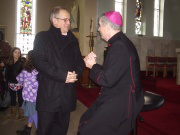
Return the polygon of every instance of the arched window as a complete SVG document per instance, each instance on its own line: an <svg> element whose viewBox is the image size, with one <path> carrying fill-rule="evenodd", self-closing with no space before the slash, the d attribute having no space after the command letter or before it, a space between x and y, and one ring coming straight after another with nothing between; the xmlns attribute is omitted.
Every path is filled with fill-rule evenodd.
<svg viewBox="0 0 180 135"><path fill-rule="evenodd" d="M115 11L121 12L119 13L122 15L123 21L123 31L125 34L126 30L126 17L127 5L126 7L127 3L127 0L115 0Z"/></svg>
<svg viewBox="0 0 180 135"><path fill-rule="evenodd" d="M17 18L16 35L16 46L20 48L22 53L22 54L26 55L28 52L28 51L33 49L33 43L35 35L35 22L36 4L36 0L17 0Z"/></svg>
<svg viewBox="0 0 180 135"><path fill-rule="evenodd" d="M158 36L162 37L163 35L163 27L164 13L164 0L154 0L154 36Z"/></svg>

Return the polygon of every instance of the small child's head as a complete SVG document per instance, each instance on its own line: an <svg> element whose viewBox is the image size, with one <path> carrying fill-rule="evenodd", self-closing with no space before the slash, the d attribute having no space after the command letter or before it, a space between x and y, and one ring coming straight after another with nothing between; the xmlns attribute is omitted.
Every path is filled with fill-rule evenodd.
<svg viewBox="0 0 180 135"><path fill-rule="evenodd" d="M27 59L32 60L33 59L32 54L33 54L33 50L30 50L27 55L26 60L29 60Z"/></svg>
<svg viewBox="0 0 180 135"><path fill-rule="evenodd" d="M33 64L33 54L32 56L33 50L32 50L30 51L29 51L27 55L24 69L29 72L33 72L31 71L35 69L35 68Z"/></svg>

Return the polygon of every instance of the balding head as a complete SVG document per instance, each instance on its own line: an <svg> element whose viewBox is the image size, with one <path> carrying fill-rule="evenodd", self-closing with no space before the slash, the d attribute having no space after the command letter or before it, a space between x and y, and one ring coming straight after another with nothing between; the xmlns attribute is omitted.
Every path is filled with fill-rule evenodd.
<svg viewBox="0 0 180 135"><path fill-rule="evenodd" d="M54 18L58 17L59 13L63 10L66 10L64 11L68 12L66 9L60 6L56 6L58 7L54 7L50 13L50 17L49 20L50 18L50 23L53 24L53 18Z"/></svg>

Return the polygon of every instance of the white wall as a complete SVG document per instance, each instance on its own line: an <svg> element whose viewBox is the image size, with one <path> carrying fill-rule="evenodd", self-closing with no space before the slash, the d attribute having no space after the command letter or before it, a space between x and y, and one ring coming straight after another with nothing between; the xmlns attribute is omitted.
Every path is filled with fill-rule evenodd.
<svg viewBox="0 0 180 135"><path fill-rule="evenodd" d="M180 40L180 0L165 0L164 15L164 37L170 40L173 39Z"/></svg>
<svg viewBox="0 0 180 135"><path fill-rule="evenodd" d="M133 36L135 33L135 8L136 10L135 4L135 0L127 0L127 17L126 24L127 22L126 27L127 27L126 30L126 35L129 36Z"/></svg>
<svg viewBox="0 0 180 135"><path fill-rule="evenodd" d="M153 0L143 0L142 13L143 30L145 32L142 34L148 37L153 37L154 17L154 4Z"/></svg>
<svg viewBox="0 0 180 135"><path fill-rule="evenodd" d="M85 1L83 0L76 0L79 2L77 2L79 7L80 17L80 21L79 36L79 42L82 55L83 55L84 49L84 40L85 36L84 38L85 32L85 27L84 26L85 22L83 18L85 15Z"/></svg>
<svg viewBox="0 0 180 135"><path fill-rule="evenodd" d="M37 2L37 9L36 24L36 32L39 32L44 30L48 30L50 25L49 20L49 14L53 7L54 8L56 6L62 6L66 8L70 11L70 6L71 8L73 4L73 0L36 0Z"/></svg>
<svg viewBox="0 0 180 135"><path fill-rule="evenodd" d="M86 37L90 35L90 21L92 16L93 18L93 33L96 35L96 6L97 5L96 0L79 0L80 4L80 29L79 33L80 37L80 44L82 55L86 55L90 52L89 43L89 39L90 38ZM94 50L96 49L95 47Z"/></svg>
<svg viewBox="0 0 180 135"><path fill-rule="evenodd" d="M16 1L14 0L0 0L0 25L4 25L7 26L7 36L6 40L8 41L11 46L14 46L14 40L15 36L14 38L15 33L16 19L15 14L16 16Z"/></svg>
<svg viewBox="0 0 180 135"><path fill-rule="evenodd" d="M97 14L96 21L98 25L98 17L99 16L103 13L111 10L114 10L115 7L114 6L115 3L114 0L97 0ZM100 65L101 64L103 63L103 58L104 54L105 46L107 46L107 42L106 42L102 40L101 39L100 34L99 36L99 32L97 32L97 37L96 41L97 39L96 49L95 53L97 54L97 61ZM97 27L96 29L98 29L98 26Z"/></svg>

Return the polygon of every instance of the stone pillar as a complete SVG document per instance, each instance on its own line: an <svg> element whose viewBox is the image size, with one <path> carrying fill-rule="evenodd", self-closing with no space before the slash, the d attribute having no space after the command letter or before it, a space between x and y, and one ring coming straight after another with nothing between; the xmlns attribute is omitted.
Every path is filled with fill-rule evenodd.
<svg viewBox="0 0 180 135"><path fill-rule="evenodd" d="M177 75L176 84L179 85L180 85L180 48L178 48L176 49L177 57Z"/></svg>

